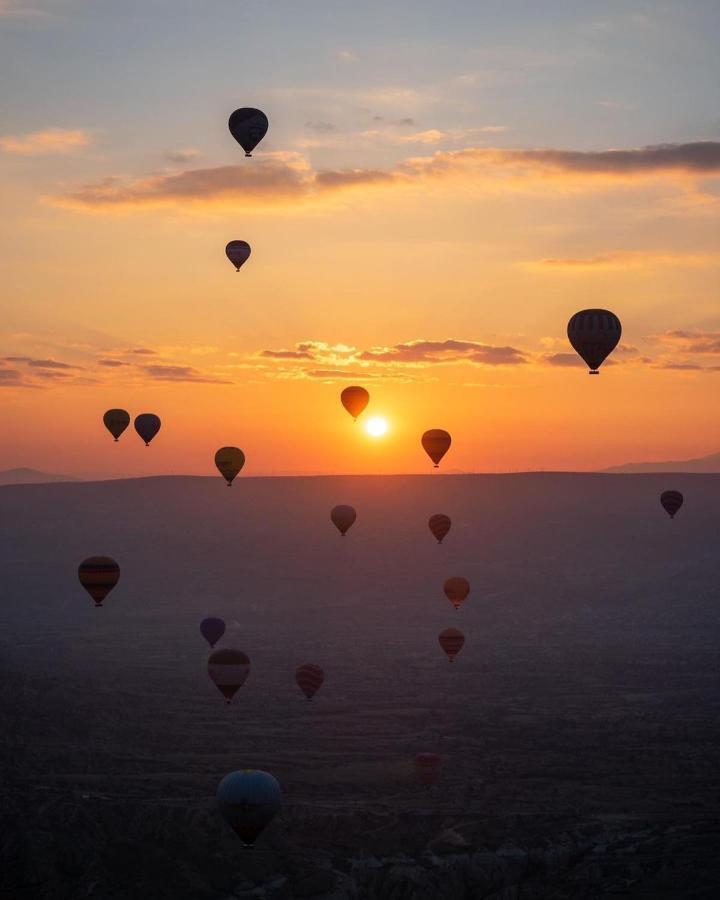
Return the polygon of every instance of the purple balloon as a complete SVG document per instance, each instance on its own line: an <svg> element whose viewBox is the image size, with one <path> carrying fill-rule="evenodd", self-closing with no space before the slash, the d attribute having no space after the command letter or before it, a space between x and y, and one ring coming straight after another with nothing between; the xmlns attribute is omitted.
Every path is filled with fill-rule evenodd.
<svg viewBox="0 0 720 900"><path fill-rule="evenodd" d="M222 638L226 629L225 622L221 619L213 617L208 617L203 620L200 625L200 630L203 636L208 642L211 648Z"/></svg>

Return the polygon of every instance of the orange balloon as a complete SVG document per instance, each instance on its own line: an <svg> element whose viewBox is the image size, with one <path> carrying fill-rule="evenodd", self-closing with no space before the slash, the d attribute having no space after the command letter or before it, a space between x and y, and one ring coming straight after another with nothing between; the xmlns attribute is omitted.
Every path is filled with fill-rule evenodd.
<svg viewBox="0 0 720 900"><path fill-rule="evenodd" d="M464 577L451 577L444 582L444 591L448 599L452 603L456 610L461 606L469 593L470 589L470 584Z"/></svg>
<svg viewBox="0 0 720 900"><path fill-rule="evenodd" d="M370 398L367 390L358 386L351 386L344 389L341 394L341 403L350 415L356 420L358 416L362 413L367 406Z"/></svg>

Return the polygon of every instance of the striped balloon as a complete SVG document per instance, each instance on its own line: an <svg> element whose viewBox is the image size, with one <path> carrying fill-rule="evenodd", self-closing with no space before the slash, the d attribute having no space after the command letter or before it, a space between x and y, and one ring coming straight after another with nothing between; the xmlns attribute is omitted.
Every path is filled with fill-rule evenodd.
<svg viewBox="0 0 720 900"><path fill-rule="evenodd" d="M250 670L250 661L246 654L238 650L226 648L212 652L208 660L208 672L209 676L229 703L248 677Z"/></svg>
<svg viewBox="0 0 720 900"><path fill-rule="evenodd" d="M429 787L437 782L441 774L442 764L442 758L439 754L425 752L416 754L414 762L414 768L416 777L419 782Z"/></svg>
<svg viewBox="0 0 720 900"><path fill-rule="evenodd" d="M95 602L95 607L100 607L108 594L118 582L120 575L120 567L114 559L104 556L94 556L86 559L78 566L78 574L80 582Z"/></svg>
<svg viewBox="0 0 720 900"><path fill-rule="evenodd" d="M453 663L457 655L463 647L465 642L465 637L458 629L452 628L447 628L439 634L438 639L441 647L448 657L450 662Z"/></svg>
<svg viewBox="0 0 720 900"><path fill-rule="evenodd" d="M683 494L675 490L668 490L661 493L660 501L663 507L669 515L672 520L683 504L684 500Z"/></svg>
<svg viewBox="0 0 720 900"><path fill-rule="evenodd" d="M421 443L425 451L434 463L434 467L438 467L441 460L448 450L451 444L451 436L447 431L440 429L432 429L425 432L422 436Z"/></svg>
<svg viewBox="0 0 720 900"><path fill-rule="evenodd" d="M296 682L309 701L321 686L324 680L324 673L322 668L314 664L305 664L298 667L296 671Z"/></svg>
<svg viewBox="0 0 720 900"><path fill-rule="evenodd" d="M470 590L470 584L464 577L451 577L444 582L444 591L447 598L453 605L456 610L458 610L468 595Z"/></svg>
<svg viewBox="0 0 720 900"><path fill-rule="evenodd" d="M451 527L451 520L447 515L441 514L434 514L429 518L428 525L430 530L437 541L440 544L448 533Z"/></svg>
<svg viewBox="0 0 720 900"><path fill-rule="evenodd" d="M616 346L620 340L622 329L620 321L616 315L608 310L598 309L589 309L580 311L573 315L569 321L567 328L568 337L572 346L590 368L590 374L598 374L599 367Z"/></svg>

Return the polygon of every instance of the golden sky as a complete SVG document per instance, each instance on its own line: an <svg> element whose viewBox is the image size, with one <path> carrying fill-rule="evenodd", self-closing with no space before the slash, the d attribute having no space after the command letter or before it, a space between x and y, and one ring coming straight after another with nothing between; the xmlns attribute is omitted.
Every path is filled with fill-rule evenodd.
<svg viewBox="0 0 720 900"><path fill-rule="evenodd" d="M3 308L0 374L5 425L0 468L23 466L86 476L163 473L212 473L216 447L237 444L247 453L246 474L432 471L418 440L427 428L446 428L454 437L444 470L593 469L633 460L687 458L720 450L720 425L714 416L720 373L719 255L720 151L716 53L707 35L720 17L710 4L698 3L698 19L686 24L677 4L619 3L601 20L595 4L549 3L553 30L524 4L489 5L485 11L458 1L453 22L438 23L431 5L419 3L410 33L397 10L390 21L375 3L361 24L349 3L332 15L294 24L250 2L235 40L274 42L267 59L246 45L253 62L246 72L221 15L201 18L185 3L168 36L158 11L120 13L109 6L0 4L0 51L8 68L26 61L27 80L6 83L0 167ZM623 322L623 340L598 377L592 379L566 342L566 323L576 309L611 308ZM251 159L246 160L226 129L227 115L240 105L260 106L270 117L270 131ZM129 430L115 446L100 421L108 407L160 414L164 427L149 449ZM389 434L373 440L339 405L340 390L361 383L372 395L367 413L387 417ZM239 274L223 256L231 239L248 240L253 254ZM112 25L115 38L101 70L97 37ZM510 29L510 6L527 14Z"/></svg>

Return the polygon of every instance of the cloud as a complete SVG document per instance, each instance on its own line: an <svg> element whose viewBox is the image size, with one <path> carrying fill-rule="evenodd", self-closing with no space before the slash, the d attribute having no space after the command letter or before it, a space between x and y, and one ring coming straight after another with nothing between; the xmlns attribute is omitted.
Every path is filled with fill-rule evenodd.
<svg viewBox="0 0 720 900"><path fill-rule="evenodd" d="M131 365L129 363L118 360L112 359L98 359L98 364L105 367L109 367L113 368L127 366Z"/></svg>
<svg viewBox="0 0 720 900"><path fill-rule="evenodd" d="M13 0L0 0L0 18L22 18L45 17L51 15L47 11L31 7L23 6Z"/></svg>
<svg viewBox="0 0 720 900"><path fill-rule="evenodd" d="M523 267L540 271L553 272L583 273L589 270L600 271L616 271L632 269L654 268L661 266L679 267L690 266L718 265L718 256L711 254L698 254L678 252L622 251L609 251L597 255L584 257L554 257L523 263Z"/></svg>
<svg viewBox="0 0 720 900"><path fill-rule="evenodd" d="M184 148L186 149L166 150L163 155L166 159L174 163L181 164L190 162L201 155L199 150L192 148Z"/></svg>
<svg viewBox="0 0 720 900"><path fill-rule="evenodd" d="M128 351L129 353L137 355L157 355L157 351L147 348L136 348Z"/></svg>
<svg viewBox="0 0 720 900"><path fill-rule="evenodd" d="M23 356L4 357L4 360L16 363L23 363L32 368L55 370L76 370L82 367L72 365L59 361L51 359L35 359Z"/></svg>
<svg viewBox="0 0 720 900"><path fill-rule="evenodd" d="M32 387L32 385L24 381L22 374L18 370L4 367L0 367L0 387Z"/></svg>
<svg viewBox="0 0 720 900"><path fill-rule="evenodd" d="M586 367L586 365L582 359L575 353L554 353L545 355L544 359L550 366L571 367L575 367L579 366Z"/></svg>
<svg viewBox="0 0 720 900"><path fill-rule="evenodd" d="M403 142L414 143L431 144L446 140L449 136L447 132L442 131L435 129L431 129L425 131L403 136L399 139Z"/></svg>
<svg viewBox="0 0 720 900"><path fill-rule="evenodd" d="M314 358L313 354L305 350L262 350L259 355L263 357L275 359L303 359L310 360Z"/></svg>
<svg viewBox="0 0 720 900"><path fill-rule="evenodd" d="M339 61L348 63L357 61L358 58L354 52L348 49L341 49L336 51L335 56Z"/></svg>
<svg viewBox="0 0 720 900"><path fill-rule="evenodd" d="M78 129L71 130L56 128L50 128L45 130L20 135L0 137L0 149L7 153L21 155L41 155L70 153L89 145L91 141L90 135L85 131Z"/></svg>
<svg viewBox="0 0 720 900"><path fill-rule="evenodd" d="M473 341L461 341L450 339L443 341L416 340L398 344L388 348L373 348L359 354L358 359L369 361L405 364L428 364L458 362L467 362L493 366L522 364L527 362L526 354L515 348L507 346L492 346Z"/></svg>
<svg viewBox="0 0 720 900"><path fill-rule="evenodd" d="M184 382L202 383L225 384L231 384L234 382L204 374L193 367L180 365L166 365L158 364L156 365L146 365L141 367L143 371L152 379L161 381Z"/></svg>
<svg viewBox="0 0 720 900"><path fill-rule="evenodd" d="M673 330L657 336L659 342L673 344L675 350L689 354L720 354L720 332L710 331L699 331Z"/></svg>
<svg viewBox="0 0 720 900"><path fill-rule="evenodd" d="M335 132L337 129L335 125L329 122L323 121L316 121L314 122L305 122L305 128L307 129L321 134L325 134Z"/></svg>

